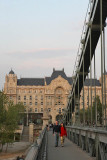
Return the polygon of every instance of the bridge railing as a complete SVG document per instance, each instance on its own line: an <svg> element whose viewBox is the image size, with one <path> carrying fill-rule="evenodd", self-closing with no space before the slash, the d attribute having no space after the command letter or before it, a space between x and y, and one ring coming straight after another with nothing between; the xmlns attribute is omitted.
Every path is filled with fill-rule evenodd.
<svg viewBox="0 0 107 160"><path fill-rule="evenodd" d="M107 160L107 131L105 131L99 128L85 127L68 126L66 127L67 129L67 135L68 139L72 141L72 142L76 144L84 150L89 153L90 156L95 157L96 157L96 160Z"/></svg>
<svg viewBox="0 0 107 160"><path fill-rule="evenodd" d="M43 128L45 129L43 130L38 138L33 144L30 148L27 155L26 156L25 160L47 160L47 151L48 137L46 136L48 136L47 132L47 128Z"/></svg>

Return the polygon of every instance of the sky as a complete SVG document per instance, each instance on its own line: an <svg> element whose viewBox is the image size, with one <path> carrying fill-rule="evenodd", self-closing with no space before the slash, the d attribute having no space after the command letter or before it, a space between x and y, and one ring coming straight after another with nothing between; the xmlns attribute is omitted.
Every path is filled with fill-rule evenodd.
<svg viewBox="0 0 107 160"><path fill-rule="evenodd" d="M73 0L0 0L0 89L2 89L4 85L5 79L5 75L8 74L11 69L12 68L18 78L23 77L39 77L51 76L53 68L60 71L63 67L67 76L72 76L75 61L79 44L86 12L88 6L89 0L81 0L83 1ZM100 56L96 56L98 68L100 66L99 65ZM100 74L98 69L97 75L99 79ZM97 50L99 51L99 46Z"/></svg>

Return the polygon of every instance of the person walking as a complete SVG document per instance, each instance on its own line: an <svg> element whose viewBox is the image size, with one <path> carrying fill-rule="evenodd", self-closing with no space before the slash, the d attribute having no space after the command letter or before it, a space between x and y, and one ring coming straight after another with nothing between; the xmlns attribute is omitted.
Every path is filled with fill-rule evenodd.
<svg viewBox="0 0 107 160"><path fill-rule="evenodd" d="M65 127L63 123L61 123L60 131L61 143L62 148L64 145L65 136L67 136L66 128Z"/></svg>
<svg viewBox="0 0 107 160"><path fill-rule="evenodd" d="M60 132L60 124L59 126L58 121L56 121L55 125L53 127L53 135L55 135L55 147L58 147L59 138Z"/></svg>

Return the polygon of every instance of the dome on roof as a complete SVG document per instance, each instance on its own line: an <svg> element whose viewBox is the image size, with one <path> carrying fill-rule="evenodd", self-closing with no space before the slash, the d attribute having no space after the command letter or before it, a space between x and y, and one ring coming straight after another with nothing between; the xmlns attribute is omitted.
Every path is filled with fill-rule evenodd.
<svg viewBox="0 0 107 160"><path fill-rule="evenodd" d="M8 73L11 74L15 74L13 70L11 69L12 70Z"/></svg>

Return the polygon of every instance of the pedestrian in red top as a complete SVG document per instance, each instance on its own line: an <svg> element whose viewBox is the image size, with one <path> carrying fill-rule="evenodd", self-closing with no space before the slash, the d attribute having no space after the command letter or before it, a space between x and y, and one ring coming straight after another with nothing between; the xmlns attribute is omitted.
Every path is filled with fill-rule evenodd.
<svg viewBox="0 0 107 160"><path fill-rule="evenodd" d="M65 136L67 136L66 128L65 127L63 123L61 123L60 131L61 143L62 148L64 145Z"/></svg>

